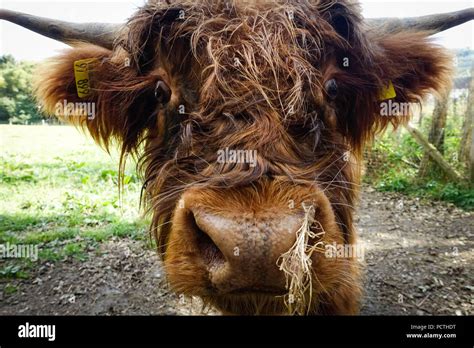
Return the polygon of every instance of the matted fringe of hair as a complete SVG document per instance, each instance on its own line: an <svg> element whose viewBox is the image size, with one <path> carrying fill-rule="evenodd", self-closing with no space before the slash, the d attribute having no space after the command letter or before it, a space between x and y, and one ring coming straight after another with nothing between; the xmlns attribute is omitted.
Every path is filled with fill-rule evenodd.
<svg viewBox="0 0 474 348"><path fill-rule="evenodd" d="M325 232L320 224L321 232L316 232L312 230L315 223L315 209L313 205L307 206L303 205L305 213L303 223L296 233L296 240L293 246L285 253L281 255L277 261L277 265L280 270L284 272L286 280L286 287L288 293L283 300L288 310L290 315L304 315L308 314L311 308L312 298L312 282L313 274L311 257L314 252L322 249L323 242L321 240L311 245L309 242L324 235Z"/></svg>

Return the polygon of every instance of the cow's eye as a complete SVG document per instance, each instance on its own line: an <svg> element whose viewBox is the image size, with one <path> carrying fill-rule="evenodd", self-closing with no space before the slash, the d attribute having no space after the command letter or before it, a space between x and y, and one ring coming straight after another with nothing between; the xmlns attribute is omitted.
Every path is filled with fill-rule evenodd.
<svg viewBox="0 0 474 348"><path fill-rule="evenodd" d="M156 84L154 93L155 97L159 104L164 104L168 103L171 97L171 91L167 84L164 81L160 80Z"/></svg>
<svg viewBox="0 0 474 348"><path fill-rule="evenodd" d="M338 88L337 83L335 79L329 79L325 84L325 91L327 95L330 99L334 99L337 97L338 93Z"/></svg>

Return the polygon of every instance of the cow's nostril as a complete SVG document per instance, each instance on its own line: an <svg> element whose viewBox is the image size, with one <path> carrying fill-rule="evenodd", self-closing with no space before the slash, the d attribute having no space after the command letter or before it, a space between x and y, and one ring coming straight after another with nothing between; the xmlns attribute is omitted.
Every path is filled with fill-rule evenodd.
<svg viewBox="0 0 474 348"><path fill-rule="evenodd" d="M210 267L214 267L223 264L225 261L224 255L211 238L208 234L199 227L193 215L192 220L192 225L195 232L195 236L198 249L206 265Z"/></svg>

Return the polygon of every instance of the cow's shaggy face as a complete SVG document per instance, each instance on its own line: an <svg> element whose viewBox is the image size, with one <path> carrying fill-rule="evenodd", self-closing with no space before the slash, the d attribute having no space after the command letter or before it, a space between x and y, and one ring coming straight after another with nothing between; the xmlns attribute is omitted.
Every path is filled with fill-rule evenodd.
<svg viewBox="0 0 474 348"><path fill-rule="evenodd" d="M122 143L123 154L139 153L145 181L144 195L153 216L152 231L156 236L171 286L179 293L198 296L227 313L266 314L291 312L306 313L356 313L359 293L356 259L328 257L328 246L355 244L352 215L359 178L359 163L362 146L376 131L401 120L379 117L382 90L390 83L395 87L398 102L411 102L430 89L441 88L447 72L447 56L418 33L395 33L385 36L365 31L356 7L348 2L306 1L283 5L263 3L205 1L195 5L192 1L178 4L150 3L133 17L112 52L92 46L84 46L56 61L53 74L43 77L39 94L50 111L57 100L74 98L74 85L65 93L63 79L71 78L70 61L93 56L99 58L93 72L94 101L98 103L99 115L93 120L80 120L95 138L106 145L114 137Z"/></svg>
<svg viewBox="0 0 474 348"><path fill-rule="evenodd" d="M157 118L180 120L167 138L175 138L175 149L164 163L158 156L154 145L148 149L147 191L155 208L154 228L159 229L159 239L170 284L180 293L200 296L225 312L242 313L285 313L285 302L308 302L293 308L314 311L321 298L335 292L357 293L357 273L353 260L325 258L325 245L353 243L351 208L357 183L355 159L337 126L337 108L343 97L342 68L337 50L348 45L325 16L309 16L316 6L289 7L281 6L238 7L228 8L212 4L210 16L197 7L183 11L181 23L178 10L162 25L169 25L162 35L173 39L157 48L147 69L171 87L171 98ZM294 246L305 219L311 219L309 230L317 235L297 247L308 249L305 253L293 256L301 263L309 256L312 273L306 275L313 284L303 293L288 294L284 270L277 268L284 261L280 257ZM141 33L154 12L145 10L131 21L131 30ZM138 49L141 40L137 36L126 50L140 53L134 58L138 68L148 65L143 59L148 53ZM175 60L167 55L173 48L187 55ZM355 302L341 303L345 310L355 310ZM304 207L315 207L305 216ZM298 268L294 261L286 268ZM288 281L305 282L289 277Z"/></svg>

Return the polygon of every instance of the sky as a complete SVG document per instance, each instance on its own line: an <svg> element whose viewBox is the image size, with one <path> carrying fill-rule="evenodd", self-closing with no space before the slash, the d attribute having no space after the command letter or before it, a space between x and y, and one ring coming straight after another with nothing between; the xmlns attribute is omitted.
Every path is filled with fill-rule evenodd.
<svg viewBox="0 0 474 348"><path fill-rule="evenodd" d="M19 11L41 16L75 22L106 22L121 23L131 16L137 8L145 2L144 0L102 0L98 1L84 0L80 1L38 0L0 0L0 8ZM0 20L0 54L12 54L17 60L26 60L39 61L56 54L67 46L29 31L13 24ZM361 1L364 16L368 18L375 17L402 17L417 16L454 11L474 6L474 0L446 0L442 1L414 0L383 1L378 0L365 0ZM474 21L472 21L434 36L436 42L448 48L469 48L474 49Z"/></svg>

